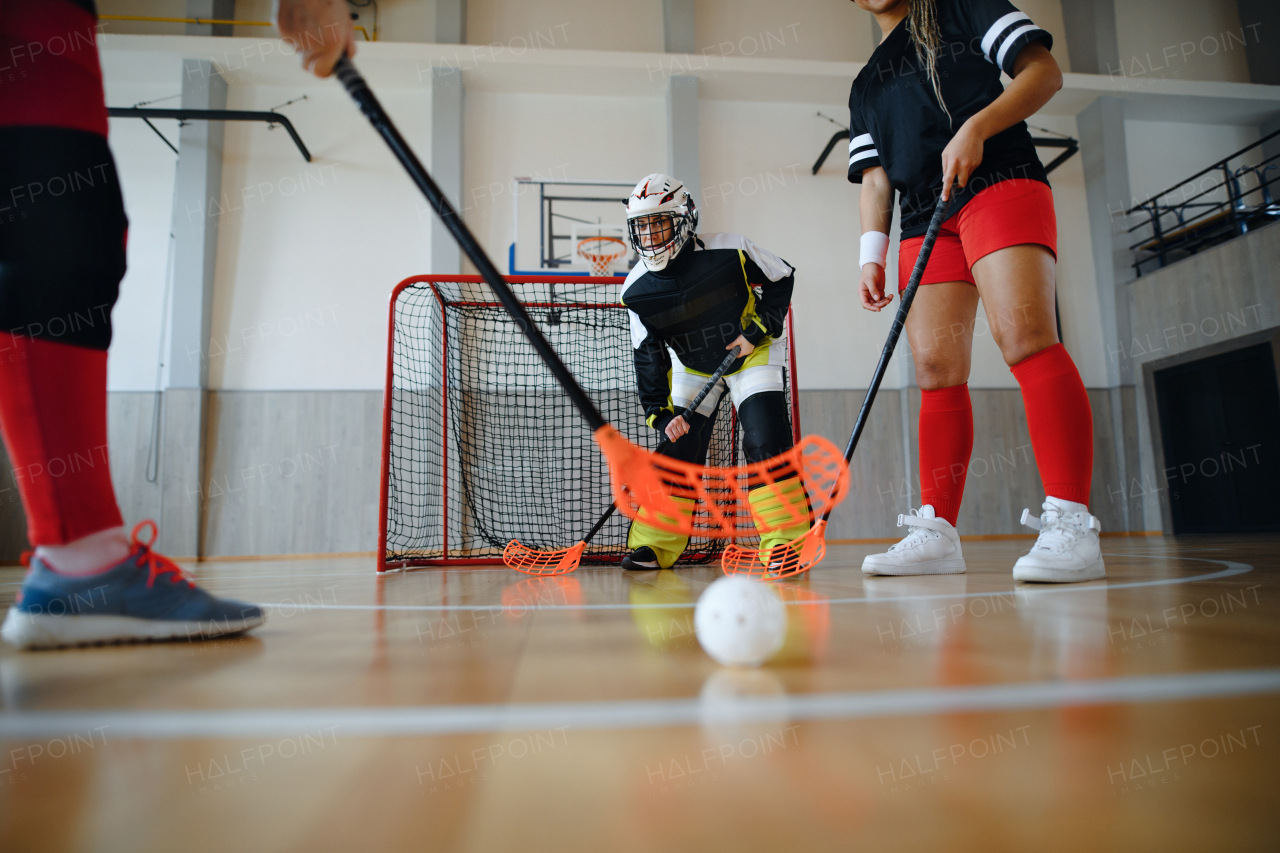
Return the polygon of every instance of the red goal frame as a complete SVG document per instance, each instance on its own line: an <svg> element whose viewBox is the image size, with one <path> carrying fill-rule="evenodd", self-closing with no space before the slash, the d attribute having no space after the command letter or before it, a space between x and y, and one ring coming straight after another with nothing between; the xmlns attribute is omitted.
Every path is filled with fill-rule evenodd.
<svg viewBox="0 0 1280 853"><path fill-rule="evenodd" d="M389 298L388 331L383 408L379 509L379 534L376 560L377 572L395 568L424 567L470 567L503 565L502 556L482 557L450 557L448 542L448 474L448 371L444 372L441 388L442 416L442 464L445 475L442 479L442 556L387 560L388 501L389 489L396 319L397 302L404 290L415 284L426 284L430 286L443 317L447 304L435 285L446 283L484 284L480 275L417 275L406 278L396 285ZM794 441L801 439L793 318L790 308L786 319L788 376L791 387L791 421ZM625 277L562 276L522 275L503 277L510 284L611 284L621 287ZM447 361L448 344L447 323L442 322L441 356ZM500 305L495 301L450 303L459 306L488 307ZM572 306L576 303L525 303L531 307ZM613 303L592 303L591 307L624 307L621 302Z"/></svg>

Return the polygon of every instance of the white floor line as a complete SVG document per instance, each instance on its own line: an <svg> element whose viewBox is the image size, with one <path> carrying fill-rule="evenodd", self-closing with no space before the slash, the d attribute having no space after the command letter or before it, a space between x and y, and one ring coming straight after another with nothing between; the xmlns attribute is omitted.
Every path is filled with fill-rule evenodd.
<svg viewBox="0 0 1280 853"><path fill-rule="evenodd" d="M554 703L311 709L178 711L58 711L0 713L0 739L51 738L99 729L105 739L158 740L288 736L332 729L335 738L379 736L419 736L542 730L566 727L581 730L614 730L728 723L837 720L1060 708L1074 706L1184 701L1280 693L1280 668L1131 677L1098 680L1035 682L957 687L790 695L783 697L745 697L706 701L696 698Z"/></svg>
<svg viewBox="0 0 1280 853"><path fill-rule="evenodd" d="M1224 565L1226 569L1208 574L1111 584L1091 583L1086 584L1024 585L1012 589L967 593L953 593L802 600L783 602L789 607L858 604L874 604L909 601L975 598L989 598L1022 594L1032 596L1067 594L1100 589L1115 590L1183 584L1221 579L1247 573L1254 569L1251 565L1231 561L1180 557L1180 559ZM479 605L383 605L301 604L297 602L257 603L263 608L292 608L300 610L404 611L441 612L490 612L618 610L694 608L695 602L646 603L642 604L619 603L581 604L576 605L546 604L533 601L517 606L498 603ZM900 583L905 578L893 578Z"/></svg>

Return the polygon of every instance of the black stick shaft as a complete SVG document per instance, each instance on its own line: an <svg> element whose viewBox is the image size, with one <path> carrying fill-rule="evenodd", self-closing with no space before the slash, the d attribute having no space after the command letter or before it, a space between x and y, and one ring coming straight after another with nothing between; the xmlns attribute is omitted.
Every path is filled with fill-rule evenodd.
<svg viewBox="0 0 1280 853"><path fill-rule="evenodd" d="M844 456L846 463L850 462L866 425L870 411L902 331L905 327L905 321L926 267L941 227L946 218L949 201L940 197L922 244L907 286L902 295L900 305L859 413ZM829 505L822 517L824 521L828 519L833 508Z"/></svg>
<svg viewBox="0 0 1280 853"><path fill-rule="evenodd" d="M602 529L605 524L613 515L617 509L616 503L612 503L609 507L587 534L583 537L582 541L584 544L589 543L596 534Z"/></svg>
<svg viewBox="0 0 1280 853"><path fill-rule="evenodd" d="M606 420L569 371L462 220L403 138L365 81L348 58L344 57L335 65L335 73L346 90L381 136L440 217L463 251L476 267L593 431L605 425Z"/></svg>
<svg viewBox="0 0 1280 853"><path fill-rule="evenodd" d="M686 409L686 412L696 412L696 410L740 354L740 347L735 346L713 373ZM588 543L601 529L618 508L615 502L606 511L586 535L582 539L583 544ZM669 439L664 438L654 452L659 452L670 443Z"/></svg>
<svg viewBox="0 0 1280 853"><path fill-rule="evenodd" d="M704 400L738 357L741 350L740 346L735 346L713 373L691 402L686 408L686 413L695 413Z"/></svg>

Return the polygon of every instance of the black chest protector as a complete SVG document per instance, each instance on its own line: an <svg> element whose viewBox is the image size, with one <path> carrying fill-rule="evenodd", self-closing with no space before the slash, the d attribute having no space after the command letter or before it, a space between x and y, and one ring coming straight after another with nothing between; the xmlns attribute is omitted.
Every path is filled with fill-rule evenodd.
<svg viewBox="0 0 1280 853"><path fill-rule="evenodd" d="M725 357L727 346L757 320L755 294L747 279L744 257L739 250L715 249L695 251L691 245L664 270L647 272L629 286L624 295L625 306L636 314L672 349L687 368L706 374L713 373ZM730 372L739 368L743 359L739 359Z"/></svg>

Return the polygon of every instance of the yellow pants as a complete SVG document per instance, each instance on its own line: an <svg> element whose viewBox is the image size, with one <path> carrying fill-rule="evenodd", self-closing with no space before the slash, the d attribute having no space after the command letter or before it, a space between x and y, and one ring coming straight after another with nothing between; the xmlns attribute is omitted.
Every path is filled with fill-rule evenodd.
<svg viewBox="0 0 1280 853"><path fill-rule="evenodd" d="M807 533L810 528L806 495L800 479L791 479L750 491L748 498L750 510L757 529L766 531L761 535L760 552L762 561L767 561L769 553L773 547L793 541ZM671 568L688 545L689 535L664 531L636 519L632 524L628 538L628 548L633 550L646 545L654 551L661 569ZM790 512L795 512L803 520L787 526L775 527L788 519ZM693 500L677 498L675 500L689 504L691 514Z"/></svg>
<svg viewBox="0 0 1280 853"><path fill-rule="evenodd" d="M810 528L807 497L800 479L794 478L750 491L748 498L752 516L757 528L766 531L761 534L760 551L761 561L767 562L770 551L776 546L789 543L805 535ZM788 525L785 524L794 512L801 520Z"/></svg>
<svg viewBox="0 0 1280 853"><path fill-rule="evenodd" d="M640 547L648 546L656 553L660 567L664 569L670 568L677 560L688 544L689 536L685 534L675 533L659 529L636 519L632 524L628 537L628 549L633 550ZM687 515L692 515L694 500L685 498L672 498L677 502L688 505Z"/></svg>

